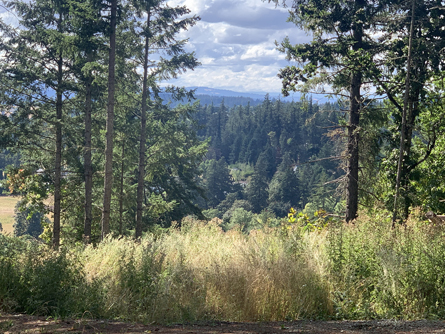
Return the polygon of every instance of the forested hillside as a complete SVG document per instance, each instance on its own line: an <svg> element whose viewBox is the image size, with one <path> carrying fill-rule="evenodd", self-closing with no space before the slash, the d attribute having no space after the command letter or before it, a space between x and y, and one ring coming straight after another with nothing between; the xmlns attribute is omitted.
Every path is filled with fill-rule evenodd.
<svg viewBox="0 0 445 334"><path fill-rule="evenodd" d="M220 218L227 211L240 207L255 213L265 210L278 217L285 217L292 206L301 210L310 202L311 213L319 209L341 213L341 194L334 192L339 184L327 182L339 179L344 174L341 165L341 139L336 138L335 132L338 128L338 118L342 114L338 105L327 103L323 105L314 104L310 101L284 103L279 100L270 100L267 95L262 104L254 107L249 105L230 108L226 107L224 102L219 105L201 105L195 117L201 127L197 135L204 140L210 138L210 144L203 167L203 181L207 190L207 208L218 208ZM230 174L225 171L230 166Z"/></svg>
<svg viewBox="0 0 445 334"><path fill-rule="evenodd" d="M328 11L313 11L319 4L317 0L294 1L290 20L314 32L313 41L294 45L286 38L278 48L301 67L290 65L280 71L284 95L306 93L306 100L286 102L265 96L263 102L232 95L228 98L203 96L200 105L191 91L165 83L201 65L181 35L201 20L185 6L172 7L165 1L62 1L38 0L30 2L6 1L5 6L19 20L12 24L2 23L0 80L2 168L3 192L21 196L22 209L53 215L44 235L58 249L61 237L71 241L98 242L108 235L132 235L136 238L158 226L167 227L189 215L203 218L221 217L227 226L234 224L232 213L243 216L247 225L268 221L278 225L292 207L311 216L320 210L352 222L358 215L359 209L384 208L393 212L392 223L403 223L415 207L440 213L445 210L442 170L443 94L443 9L432 0L410 5L393 0L376 9L365 1L346 5L340 10L335 1L326 4ZM327 89L336 103L313 103L310 92L323 93ZM389 13L404 13L391 24L386 21ZM379 37L375 34L383 25L388 32ZM432 17L427 23L422 17Z"/></svg>

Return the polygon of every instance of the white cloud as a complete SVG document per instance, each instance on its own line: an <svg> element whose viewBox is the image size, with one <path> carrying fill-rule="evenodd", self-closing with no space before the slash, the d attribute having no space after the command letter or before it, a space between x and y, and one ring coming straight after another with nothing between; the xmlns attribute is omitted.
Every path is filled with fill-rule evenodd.
<svg viewBox="0 0 445 334"><path fill-rule="evenodd" d="M275 41L281 42L286 36L290 37L291 42L298 43L310 41L310 37L290 23L286 23L287 15L287 10L262 0L168 0L169 6L186 5L191 11L191 15L199 15L203 19L188 30L180 33L180 38L188 38L189 42L185 49L190 52L195 52L198 59L202 64L199 68L182 74L180 78L170 82L178 85L191 86L208 86L214 88L223 88L242 91L260 91L279 92L281 88L281 83L277 76L278 71L287 64L282 54L276 50ZM11 13L0 7L0 17L4 22L17 25L17 18Z"/></svg>
<svg viewBox="0 0 445 334"><path fill-rule="evenodd" d="M284 55L278 51L274 48L272 48L268 45L260 44L252 46L251 46L241 55L240 59L242 60L246 60L248 59L254 61L265 58L279 58L284 59Z"/></svg>
<svg viewBox="0 0 445 334"><path fill-rule="evenodd" d="M2 9L0 12L0 19L5 23L12 26L18 26L19 24L17 16L12 12L0 7Z"/></svg>
<svg viewBox="0 0 445 334"><path fill-rule="evenodd" d="M276 75L280 68L279 64L267 65L252 64L244 67L242 71L236 71L236 65L232 68L228 68L212 66L202 66L194 71L190 71L186 73L179 78L171 81L172 84L180 86L203 86L215 88L228 89L243 92L279 92L281 89L281 81Z"/></svg>
<svg viewBox="0 0 445 334"><path fill-rule="evenodd" d="M202 66L192 71L186 72L181 77L169 83L184 86L204 86L242 91L256 91L277 92L281 91L281 83L277 75L280 69L288 64L283 54L276 50L275 41L281 42L288 35L292 43L300 43L309 41L310 37L290 23L286 23L287 15L287 9L279 8L272 4L258 0L170 0L169 5L186 5L195 14L200 16L202 20L188 31L183 33L182 37L189 38L188 51L194 51Z"/></svg>

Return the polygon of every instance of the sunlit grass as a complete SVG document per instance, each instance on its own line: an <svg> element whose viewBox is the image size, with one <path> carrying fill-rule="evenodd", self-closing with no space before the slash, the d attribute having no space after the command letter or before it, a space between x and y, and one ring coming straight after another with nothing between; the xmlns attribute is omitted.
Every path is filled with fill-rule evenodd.
<svg viewBox="0 0 445 334"><path fill-rule="evenodd" d="M19 197L11 196L0 196L0 222L2 225L4 234L10 233L11 234L13 233L14 215L14 209L16 204L20 199Z"/></svg>
<svg viewBox="0 0 445 334"><path fill-rule="evenodd" d="M296 254L280 236L278 230L255 231L248 237L237 230L225 234L215 221L208 224L190 220L181 229L177 229L156 240L149 236L145 237L139 245L130 240L108 240L96 249L90 248L84 253L88 278L106 282L108 294L105 307L112 312L125 312L130 319L131 308L139 303L141 320L165 322L183 320L214 319L237 321L275 320L296 319L326 315L331 311L328 292L321 276L324 270L305 253ZM128 279L134 280L132 284L121 286L122 274ZM323 240L325 236L319 235L319 241L307 240L308 245L313 245ZM129 299L138 301L129 303Z"/></svg>

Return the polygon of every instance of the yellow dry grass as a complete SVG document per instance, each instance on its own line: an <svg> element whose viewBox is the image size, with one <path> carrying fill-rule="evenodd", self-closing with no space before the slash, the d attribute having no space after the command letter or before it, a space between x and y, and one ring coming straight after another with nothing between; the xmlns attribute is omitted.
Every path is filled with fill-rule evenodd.
<svg viewBox="0 0 445 334"><path fill-rule="evenodd" d="M88 247L83 254L86 274L89 280L107 282L106 308L111 312L120 312L130 318L134 317L134 299L143 311L136 320L170 322L180 319L223 319L233 321L269 321L306 318L333 313L324 276L326 271L323 245L326 241L326 233L295 235L295 240L281 235L279 229L267 229L251 232L248 236L235 229L225 233L219 226L220 221L215 219L208 223L185 219L182 223L182 228L174 229L159 237L148 235L138 243L128 239L109 239L96 247Z"/></svg>
<svg viewBox="0 0 445 334"><path fill-rule="evenodd" d="M14 208L17 202L19 201L20 197L14 196L0 196L0 222L2 225L3 229L2 233L6 234L7 233L13 234L14 214Z"/></svg>

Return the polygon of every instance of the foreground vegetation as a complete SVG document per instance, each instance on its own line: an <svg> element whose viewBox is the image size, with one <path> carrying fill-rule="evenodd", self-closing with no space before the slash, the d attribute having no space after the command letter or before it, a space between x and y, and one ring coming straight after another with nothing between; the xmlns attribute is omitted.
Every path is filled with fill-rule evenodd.
<svg viewBox="0 0 445 334"><path fill-rule="evenodd" d="M445 231L443 227L430 225L413 216L406 225L392 230L389 215L375 215L372 219L365 216L354 225L347 226L333 222L323 228L324 217L303 228L299 222L285 224L277 228L264 228L245 234L236 229L223 233L216 218L207 224L190 219L183 221L182 227L173 227L165 231L145 235L139 243L129 239L108 239L94 247L80 245L56 252L48 251L48 247L34 240L0 235L0 307L4 310L56 316L84 316L126 319L134 321L165 323L204 320L227 320L234 321L311 319L406 318L410 319L443 317L445 313L444 287L445 275Z"/></svg>

